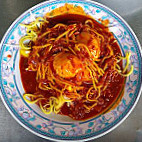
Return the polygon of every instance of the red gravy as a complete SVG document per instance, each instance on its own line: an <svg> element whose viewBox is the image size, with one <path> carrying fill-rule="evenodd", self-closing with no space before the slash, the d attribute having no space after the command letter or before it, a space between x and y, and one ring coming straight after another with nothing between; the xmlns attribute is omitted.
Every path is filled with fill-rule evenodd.
<svg viewBox="0 0 142 142"><path fill-rule="evenodd" d="M68 107L66 103L64 105L61 109L60 114L65 115L72 116L73 119L78 120L85 120L96 116L100 114L104 113L114 105L114 103L118 102L117 100L121 101L120 100L121 96L123 95L123 91L125 80L125 78L118 74L117 76L113 76L113 72L109 70L107 72L107 76L101 78L99 81L106 81L110 82L104 95L102 93L98 103L94 108L89 111L91 112L85 112L83 106L82 108L82 103L77 100L74 101L74 106L76 107ZM21 56L20 59L20 68L22 83L26 93L34 93L36 92L37 84L38 86L36 79L36 72L32 71L27 71L26 69L28 66L28 58ZM58 23L70 24L78 22L82 22L83 23L88 19L89 19L93 20L94 23L96 27L104 28L105 27L92 19L87 17L88 16L84 16L73 14L66 14L64 15L63 15L55 17L48 19L52 24L51 27ZM122 55L121 52L119 45L117 43L113 43L113 48L114 54L118 54ZM50 92L41 90L41 94L48 96L45 94L50 94ZM84 89L84 92L82 90L82 94L86 91ZM104 52L106 51L102 51L102 53ZM102 56L103 58L103 53Z"/></svg>

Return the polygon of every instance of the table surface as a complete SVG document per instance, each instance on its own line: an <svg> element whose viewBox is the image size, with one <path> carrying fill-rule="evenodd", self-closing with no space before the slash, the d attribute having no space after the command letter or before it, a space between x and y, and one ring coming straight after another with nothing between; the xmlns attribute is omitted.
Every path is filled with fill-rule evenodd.
<svg viewBox="0 0 142 142"><path fill-rule="evenodd" d="M96 140L92 140L91 142L95 141L96 142L123 142L121 141L128 142L142 142L142 110L141 112L142 106L142 96L134 110L126 120L118 127L114 130L108 134ZM36 142L49 142L49 140L46 140L36 136L18 124L5 108L4 105L0 99L0 109L1 107L0 116L0 142L25 142L29 141ZM133 30L137 36L141 44L142 44L142 0L95 0L107 6L118 13L119 14L126 20ZM13 21L26 10L39 3L43 1L44 0L0 0L0 40L1 40L4 34Z"/></svg>

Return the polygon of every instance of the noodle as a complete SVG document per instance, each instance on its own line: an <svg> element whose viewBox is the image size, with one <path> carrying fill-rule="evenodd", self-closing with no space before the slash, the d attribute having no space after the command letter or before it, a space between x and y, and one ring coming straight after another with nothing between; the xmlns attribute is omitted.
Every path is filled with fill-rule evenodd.
<svg viewBox="0 0 142 142"><path fill-rule="evenodd" d="M31 104L35 104L37 102L41 100L45 100L45 98L41 95L36 96L37 97L42 97L40 98L36 98L36 99L32 101L27 99L26 97L36 97L34 96L36 95L30 94L24 94L23 97L25 101Z"/></svg>
<svg viewBox="0 0 142 142"><path fill-rule="evenodd" d="M134 68L133 65L130 68L130 53L128 52L125 57L122 57L119 47L116 40L106 27L102 25L99 26L99 23L95 24L94 20L88 17L81 23L77 18L78 22L70 20L66 22L56 22L56 17L49 18L49 17L41 18L43 17L39 17L29 24L20 24L26 27L27 31L27 35L23 36L19 41L21 58L21 60L23 56L27 60L25 70L31 74L33 73L35 77L33 91L28 91L22 96L27 103L39 105L43 113L48 114L53 113L60 114L64 114L64 108L68 108L67 115L75 119L80 120L87 117L87 113L93 113L95 109L101 104L100 100L105 101L105 94L110 93L113 85L115 86L119 83L124 82L124 78L132 74ZM115 93L119 94L119 91L123 88L120 85ZM123 61L127 62L123 68ZM114 95L111 101L115 100ZM107 108L110 104L109 104L103 108ZM80 114L83 111L79 109L83 109L84 113ZM121 81L116 83L115 80ZM113 40L112 44L109 42ZM57 11L59 12L60 7ZM105 46L105 41L107 41ZM35 93L28 93L33 92ZM21 64L22 67L22 61Z"/></svg>

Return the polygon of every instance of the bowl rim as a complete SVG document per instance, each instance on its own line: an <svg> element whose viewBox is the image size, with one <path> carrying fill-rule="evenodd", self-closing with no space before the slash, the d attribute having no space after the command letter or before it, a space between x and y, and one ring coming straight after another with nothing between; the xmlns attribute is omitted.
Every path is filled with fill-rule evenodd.
<svg viewBox="0 0 142 142"><path fill-rule="evenodd" d="M136 105L137 104L142 92L142 77L141 79L141 83L139 91L136 100L134 102L133 106L131 108L123 118L116 124L111 128L104 132L96 136L92 136L88 138L83 139L83 142L84 141L93 140L91 139L96 139L103 136L107 134L119 126L130 114L134 109ZM46 136L43 135L36 132L21 122L12 111L9 107L5 100L4 99L1 87L0 85L0 96L3 103L6 108L12 116L19 124L32 133L42 138L49 139L47 140L59 141L68 141L66 140L60 140L56 139ZM81 2L81 1L85 2L89 2L100 6L106 9L118 17L128 28L134 37L135 41L136 40L138 47L139 47L141 47L140 43L136 35L132 29L124 19L118 14L110 8L101 3L90 0L70 0L69 1L73 1L73 2L77 1ZM59 0L51 0L47 1L41 2L32 7L28 9L18 16L14 21L9 27L5 33L0 43L0 54L1 52L2 44L6 36L9 32L15 23L23 16L27 13L31 11L37 7L38 6L40 7L41 5L50 3L51 2L55 2ZM139 51L142 58L142 56L142 49L140 48L139 49ZM76 141L80 142L82 141L81 139L79 140L67 140L70 141ZM68 1L69 0L62 0L60 0L64 2L64 3L68 3ZM141 58L141 63L142 61L142 59Z"/></svg>

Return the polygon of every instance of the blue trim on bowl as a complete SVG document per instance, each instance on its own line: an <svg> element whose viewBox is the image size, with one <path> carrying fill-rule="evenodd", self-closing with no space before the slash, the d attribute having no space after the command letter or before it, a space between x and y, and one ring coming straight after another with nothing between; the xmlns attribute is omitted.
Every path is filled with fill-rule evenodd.
<svg viewBox="0 0 142 142"><path fill-rule="evenodd" d="M117 37L113 34L113 35L117 41L119 45L119 46L121 49L122 55L125 56L125 53L123 48L121 44L120 43L120 42Z"/></svg>
<svg viewBox="0 0 142 142"><path fill-rule="evenodd" d="M65 137L67 136L61 136L50 134L46 132L40 130L34 127L26 121L20 116L19 115L15 110L11 104L10 104L6 94L4 91L3 85L2 83L2 79L1 79L0 80L2 95L3 93L3 97L8 106L13 113L19 120L20 121L25 125L34 131L42 135L51 137L52 138L66 140L74 140L90 138L90 137L99 135L99 134L103 133L114 126L115 125L121 121L123 117L125 117L128 112L129 112L133 105L135 101L136 100L139 93L142 80L142 75L141 77L142 69L142 61L140 52L138 46L137 42L133 36L133 35L125 23L119 19L119 17L110 11L106 8L100 5L94 3L82 1L66 0L66 2L76 3L80 3L90 5L94 7L102 8L105 12L109 13L112 17L115 17L124 28L128 30L127 31L131 37L132 40L135 45L137 54L139 59L139 67L141 67L140 70L139 74L139 78L137 88L133 98L132 97L132 101L129 104L126 110L112 123L103 129L97 132L80 136L71 136ZM32 10L33 12L37 10L37 8L41 9L41 8L49 6L53 4L64 3L64 1L60 1L56 2L49 2L36 6L38 7L34 9L36 10ZM6 43L10 35L10 34L20 22L21 19L24 20L21 18L12 28L12 29L7 35L3 43ZM1 78L1 68L2 55L4 48L2 48L0 54L0 78ZM94 120L94 118L87 121L79 123L81 124L86 123L90 121ZM26 12L24 16L23 14L24 19L27 14ZM66 123L60 123L58 124L62 124L66 125ZM57 122L56 122L54 123L59 123Z"/></svg>

